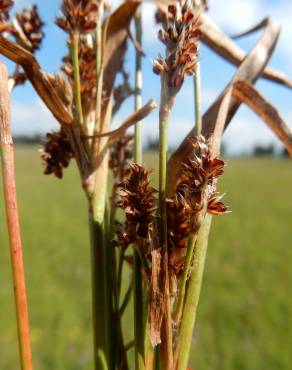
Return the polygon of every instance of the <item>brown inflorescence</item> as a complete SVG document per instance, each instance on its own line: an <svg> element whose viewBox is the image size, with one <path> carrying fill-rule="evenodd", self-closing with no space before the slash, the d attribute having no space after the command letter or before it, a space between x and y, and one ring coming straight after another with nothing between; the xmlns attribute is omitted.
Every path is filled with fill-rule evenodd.
<svg viewBox="0 0 292 370"><path fill-rule="evenodd" d="M9 14L10 10L14 4L14 1L12 0L0 0L0 33L6 32L8 31L9 33L12 27L11 26L11 25L9 21Z"/></svg>
<svg viewBox="0 0 292 370"><path fill-rule="evenodd" d="M156 190L150 185L149 174L150 171L137 164L130 164L129 172L125 180L120 183L117 188L118 201L117 201L116 206L124 210L126 219L124 223L118 225L116 236L117 234L116 244L124 249L131 243L136 244L141 240L149 240L151 225L154 218L153 213L156 207L156 200L154 196Z"/></svg>
<svg viewBox="0 0 292 370"><path fill-rule="evenodd" d="M171 198L167 199L167 215L168 237L169 259L169 263L175 271L181 271L184 263L184 257L186 249L187 239L190 233L190 220L191 210L190 206L185 198L178 192Z"/></svg>
<svg viewBox="0 0 292 370"><path fill-rule="evenodd" d="M175 89L179 89L181 87L186 76L190 76L194 74L197 61L197 57L198 48L197 46L200 35L199 24L199 13L194 8L191 1L187 0L180 0L177 4L168 6L167 21L162 23L162 28L159 32L159 39L166 45L166 58L160 57L153 62L153 69L156 74L166 74L168 78L168 82L169 86Z"/></svg>
<svg viewBox="0 0 292 370"><path fill-rule="evenodd" d="M61 8L62 16L56 19L56 24L62 29L66 32L70 34L74 32L78 32L82 34L92 33L96 28L96 22L98 15L99 6L98 1L94 0L63 0Z"/></svg>
<svg viewBox="0 0 292 370"><path fill-rule="evenodd" d="M0 0L0 23L6 23L9 18L9 12L11 8L14 4L14 1L12 0Z"/></svg>
<svg viewBox="0 0 292 370"><path fill-rule="evenodd" d="M39 49L44 38L44 34L42 30L44 25L42 20L39 15L37 6L35 4L32 8L25 9L20 12L16 13L16 19L21 32L17 28L13 34L20 43L31 51L34 52Z"/></svg>
<svg viewBox="0 0 292 370"><path fill-rule="evenodd" d="M225 213L228 209L221 201L219 194L216 189L216 182L219 176L223 173L225 164L221 159L211 157L209 146L204 137L192 137L192 143L194 150L193 156L183 163L181 177L178 183L174 196L167 200L168 228L169 263L178 275L183 271L184 259L187 246L187 242L189 234L197 234L205 216L206 212L216 215Z"/></svg>
<svg viewBox="0 0 292 370"><path fill-rule="evenodd" d="M70 162L74 155L69 141L63 129L58 132L50 133L47 134L45 143L43 148L39 150L40 155L46 167L44 173L47 174L54 174L58 178L63 178L63 168L67 168Z"/></svg>

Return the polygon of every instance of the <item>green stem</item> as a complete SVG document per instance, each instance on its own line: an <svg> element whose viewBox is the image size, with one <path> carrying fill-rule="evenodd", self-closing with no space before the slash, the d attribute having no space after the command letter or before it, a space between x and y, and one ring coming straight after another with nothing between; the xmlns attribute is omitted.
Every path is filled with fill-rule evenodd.
<svg viewBox="0 0 292 370"><path fill-rule="evenodd" d="M102 57L102 19L103 7L101 4L99 10L99 15L97 19L96 34L96 91L97 89L96 98L96 105L95 128L95 133L102 133L101 117L101 113L102 91L103 78Z"/></svg>
<svg viewBox="0 0 292 370"><path fill-rule="evenodd" d="M166 370L172 369L173 363L172 334L172 323L170 303L169 281L168 264L167 230L167 219L166 196L167 170L168 135L168 124L170 111L173 104L173 99L169 96L168 91L167 83L164 77L162 77L161 97L159 117L159 208L160 230L160 238L162 258L163 285L164 295L164 316L162 324L162 342L161 346L163 367Z"/></svg>
<svg viewBox="0 0 292 370"><path fill-rule="evenodd" d="M135 112L142 107L142 56L140 51L136 49L136 54L135 77ZM140 165L142 165L142 143L141 126L141 122L137 122L135 126L135 145L134 152L135 162ZM142 43L142 31L141 12L139 8L135 17L136 39L140 46Z"/></svg>
<svg viewBox="0 0 292 370"><path fill-rule="evenodd" d="M195 107L195 121L196 123L194 131L195 131L195 135L199 136L201 134L202 128L202 122L201 101L201 77L200 62L198 59L195 69L194 83ZM199 49L199 44L198 47Z"/></svg>
<svg viewBox="0 0 292 370"><path fill-rule="evenodd" d="M145 336L144 313L143 290L143 283L141 271L142 269L142 263L138 253L134 248L134 272L133 276L134 282L134 327L135 349L135 367L137 370L141 370L145 369ZM142 107L142 58L140 50L136 50L135 83L135 111ZM135 131L134 154L136 164L142 165L142 149L141 126L141 122L138 122L135 126ZM136 38L138 43L141 45L142 41L142 26L140 9L138 9L135 18Z"/></svg>
<svg viewBox="0 0 292 370"><path fill-rule="evenodd" d="M72 59L73 63L74 83L74 91L75 101L78 117L79 124L82 126L84 125L84 119L82 106L81 89L80 73L79 58L79 34L76 32L72 34Z"/></svg>
<svg viewBox="0 0 292 370"><path fill-rule="evenodd" d="M179 291L177 303L173 319L176 325L179 325L182 313L184 303L186 288L187 280L189 275L194 253L195 245L197 237L196 235L190 235L188 242L187 252L185 262L181 283Z"/></svg>
<svg viewBox="0 0 292 370"><path fill-rule="evenodd" d="M132 290L133 290L133 286L134 285L130 284L125 294L123 301L119 310L119 315L122 316L125 311L126 308L131 298Z"/></svg>
<svg viewBox="0 0 292 370"><path fill-rule="evenodd" d="M91 210L89 214L90 217L89 222L90 226L91 246L91 255L92 287L92 305L93 327L94 353L95 369L97 370L101 369L104 370L108 368L103 365L106 363L106 338L105 329L106 317L105 306L104 283L104 267L103 263L104 257L104 225L95 221Z"/></svg>
<svg viewBox="0 0 292 370"><path fill-rule="evenodd" d="M188 244L186 257L184 269L181 284L179 291L178 299L174 316L174 322L178 325L180 321L183 307L184 303L186 288L187 280L190 273L191 263L192 263L195 246L197 238L197 235L191 234L188 239ZM194 132L196 136L200 136L202 127L201 101L201 82L200 63L198 59L195 70L194 83L194 91L195 121L196 123L194 128Z"/></svg>
<svg viewBox="0 0 292 370"><path fill-rule="evenodd" d="M203 224L200 229L194 255L194 269L189 280L188 288L183 313L180 334L177 346L177 355L178 359L177 366L177 370L186 370L188 365L190 350L191 348L193 331L195 324L197 314L197 310L200 294L202 284L203 274L205 266L206 255L208 243L208 238L212 219L211 215L207 214Z"/></svg>

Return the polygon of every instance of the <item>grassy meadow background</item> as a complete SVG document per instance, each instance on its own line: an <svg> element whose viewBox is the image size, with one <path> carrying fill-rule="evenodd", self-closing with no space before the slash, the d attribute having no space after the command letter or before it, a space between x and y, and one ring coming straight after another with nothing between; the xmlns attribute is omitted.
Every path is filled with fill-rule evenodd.
<svg viewBox="0 0 292 370"><path fill-rule="evenodd" d="M292 300L291 296L292 276L292 166L288 160L264 158L260 159L229 159L225 174L220 181L220 189L227 194L224 200L230 207L233 213L214 219L208 254L207 265L192 355L192 367L197 370L292 370ZM92 369L91 336L91 312L89 250L85 199L80 189L78 175L73 165L66 172L62 182L51 176L43 176L41 164L35 148L18 147L16 153L18 193L23 236L34 361L34 368L38 370L65 370ZM14 307L2 190L0 185L1 194L0 201L0 370L19 369L18 363ZM148 166L155 166L155 156L147 154ZM128 312L125 322L128 329L132 326L131 312ZM125 279L130 279L130 273Z"/></svg>

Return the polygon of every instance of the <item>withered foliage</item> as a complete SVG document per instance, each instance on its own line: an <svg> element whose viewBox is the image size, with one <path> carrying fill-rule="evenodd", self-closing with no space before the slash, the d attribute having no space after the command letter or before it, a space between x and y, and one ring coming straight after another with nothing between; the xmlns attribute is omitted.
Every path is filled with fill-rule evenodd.
<svg viewBox="0 0 292 370"><path fill-rule="evenodd" d="M40 155L46 167L44 173L48 175L49 174L54 174L58 178L63 178L63 169L69 166L70 161L74 156L70 143L65 134L63 128L59 132L49 133L46 136L46 140L43 148L39 150Z"/></svg>
<svg viewBox="0 0 292 370"><path fill-rule="evenodd" d="M117 201L116 206L124 210L126 220L123 224L119 224L117 231L117 245L125 249L131 243L137 244L138 240L147 240L149 237L150 228L153 220L153 213L156 207L156 201L154 195L157 191L150 185L149 171L137 164L130 164L129 173L125 180L120 183L117 188L118 201Z"/></svg>
<svg viewBox="0 0 292 370"><path fill-rule="evenodd" d="M15 17L17 21L18 26L13 32L13 33L17 41L29 50L33 52L39 49L43 40L44 36L43 30L44 23L40 17L37 6L35 4L32 8L25 9L20 12L16 13Z"/></svg>
<svg viewBox="0 0 292 370"><path fill-rule="evenodd" d="M99 8L98 1L94 0L63 0L61 7L62 15L56 19L56 24L67 33L79 32L83 34L94 32L96 25L96 20L98 16L98 10Z"/></svg>
<svg viewBox="0 0 292 370"><path fill-rule="evenodd" d="M167 21L163 21L162 25L163 27L159 32L159 38L165 45L167 50L166 54L166 58L160 57L153 62L153 69L156 74L166 74L168 77L168 84L174 88L179 89L183 83L186 76L190 76L194 74L197 61L197 44L200 34L199 28L198 15L189 1L179 1L177 4L168 6Z"/></svg>

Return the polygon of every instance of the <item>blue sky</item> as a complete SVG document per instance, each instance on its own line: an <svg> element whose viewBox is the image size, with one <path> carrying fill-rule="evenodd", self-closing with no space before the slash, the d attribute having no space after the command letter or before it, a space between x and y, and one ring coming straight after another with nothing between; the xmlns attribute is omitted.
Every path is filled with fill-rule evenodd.
<svg viewBox="0 0 292 370"><path fill-rule="evenodd" d="M291 20L292 4L291 0L210 0L210 17L225 31L229 34L234 34L248 29L268 15L282 25L282 32L278 46L271 61L269 66L279 69L292 78L292 24ZM26 83L24 87L17 88L12 97L13 133L20 134L43 133L58 126L37 96L30 85ZM272 143L281 148L279 142L265 125L251 112L247 108L242 107L227 131L224 139L231 153L239 153L249 151L256 142L266 145ZM53 20L59 12L59 0L37 0L33 2L39 6L41 15L46 24L45 28L46 36L42 50L36 54L43 68L52 73L57 72L61 63L61 59L65 52L65 34L54 25ZM151 60L164 50L157 39L157 28L153 20L154 5L149 2L143 5L144 41L144 46L147 56L144 60L143 67L144 81L143 98L145 102L151 98L159 102L160 85L158 77L152 73ZM203 110L208 107L229 80L236 69L203 46L200 57L202 67ZM193 125L194 117L192 99L192 79L190 78L185 84L177 99L170 123L170 142L172 146L177 145ZM257 85L260 91L274 103L288 121L292 122L292 91L267 81L261 80ZM156 137L158 133L158 116L156 111L145 120L143 127L143 136L146 142L148 137ZM250 50L258 39L260 32L239 42L240 46L246 50ZM129 100L120 112L115 121L116 125L132 111L133 101ZM133 72L133 51L131 45L127 57L127 68L129 72ZM15 0L15 9L19 9L32 3L28 0ZM114 0L113 9L119 1Z"/></svg>

